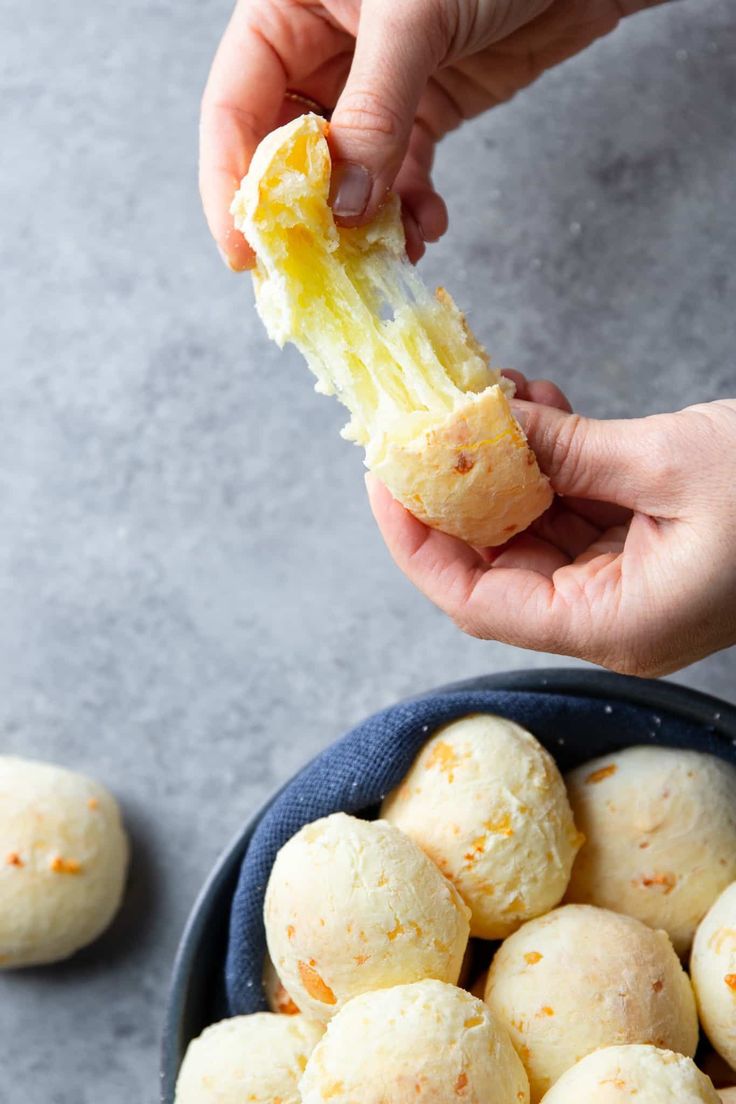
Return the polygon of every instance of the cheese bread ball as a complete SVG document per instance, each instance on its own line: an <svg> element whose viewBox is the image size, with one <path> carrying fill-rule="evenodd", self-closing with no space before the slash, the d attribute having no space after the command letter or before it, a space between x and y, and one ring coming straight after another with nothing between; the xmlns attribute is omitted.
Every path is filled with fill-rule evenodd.
<svg viewBox="0 0 736 1104"><path fill-rule="evenodd" d="M94 940L109 925L121 902L128 862L128 846L117 803L102 785L78 773L47 763L0 755L0 969L43 964L63 959Z"/></svg>
<svg viewBox="0 0 736 1104"><path fill-rule="evenodd" d="M267 1004L270 1011L277 1013L291 1015L297 1014L299 1010L283 985L268 954L265 958L263 978L263 986Z"/></svg>
<svg viewBox="0 0 736 1104"><path fill-rule="evenodd" d="M300 1104L298 1084L313 1049L323 1032L323 1026L300 1015L284 1016L267 1013L258 1013L224 1020L210 1026L189 1043L177 1080L175 1104L272 1104Z"/></svg>
<svg viewBox="0 0 736 1104"><path fill-rule="evenodd" d="M330 1023L325 1034L313 1052L300 1085L303 1104L415 1104L424 1100L433 1104L456 1104L460 1101L477 1104L529 1104L528 1078L504 1028L497 1022L485 1004L463 990L432 979L361 995L350 1001Z"/></svg>
<svg viewBox="0 0 736 1104"><path fill-rule="evenodd" d="M416 841L456 886L471 910L471 934L485 939L502 939L526 921L555 907L563 897L582 837L577 833L563 781L552 758L531 734L513 722L497 716L481 714L464 717L442 728L423 748L403 782L383 803L382 815Z"/></svg>
<svg viewBox="0 0 736 1104"><path fill-rule="evenodd" d="M709 1078L699 1070L691 1059L669 1051L646 1045L625 1045L605 1048L590 1054L566 1072L545 1095L543 1104L647 1104L720 1104L718 1095Z"/></svg>
<svg viewBox="0 0 736 1104"><path fill-rule="evenodd" d="M690 967L701 1023L713 1046L727 1063L736 1071L736 882L722 893L698 928L693 947Z"/></svg>
<svg viewBox="0 0 736 1104"><path fill-rule="evenodd" d="M457 891L416 844L396 828L382 821L368 822L339 812L306 826L283 846L276 858L266 892L264 916L269 953L282 982L297 1006L306 1014L327 1021L347 1000L366 991L430 977L456 983L468 940L468 911Z"/></svg>
<svg viewBox="0 0 736 1104"><path fill-rule="evenodd" d="M565 906L525 925L502 944L490 968L485 1000L506 1026L530 1076L532 1100L537 1102L563 1073L586 1055L598 1048L628 1043L645 1043L693 1056L698 1040L698 1025L692 988L665 932L653 930L633 918L588 906Z"/></svg>
<svg viewBox="0 0 736 1104"><path fill-rule="evenodd" d="M736 878L736 768L716 758L696 752L650 747L635 747L589 762L567 776L568 789L577 825L587 839L576 860L566 900L609 908L631 915L654 927L666 930L680 956L688 952L697 926L720 892Z"/></svg>

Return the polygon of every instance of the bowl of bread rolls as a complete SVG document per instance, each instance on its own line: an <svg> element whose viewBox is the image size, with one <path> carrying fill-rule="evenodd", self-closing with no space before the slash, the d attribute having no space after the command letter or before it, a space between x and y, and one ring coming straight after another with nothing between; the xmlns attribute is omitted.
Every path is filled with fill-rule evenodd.
<svg viewBox="0 0 736 1104"><path fill-rule="evenodd" d="M650 682L579 668L504 673L442 688L395 706L358 727L306 767L253 816L222 856L193 909L176 960L163 1041L161 1095L164 1104L334 1104L411 1102L501 1104L718 1104L736 1099L736 707L668 682ZM368 777L378 748L389 763L365 807L344 797L345 747Z"/></svg>

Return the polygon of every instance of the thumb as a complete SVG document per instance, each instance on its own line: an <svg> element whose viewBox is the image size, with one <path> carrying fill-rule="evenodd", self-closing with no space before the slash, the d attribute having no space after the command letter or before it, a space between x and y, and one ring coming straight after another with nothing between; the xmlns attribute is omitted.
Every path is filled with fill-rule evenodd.
<svg viewBox="0 0 736 1104"><path fill-rule="evenodd" d="M541 470L547 475L558 494L617 504L632 510L654 515L668 513L662 509L663 501L670 506L676 489L671 478L673 465L668 462L670 436L663 425L675 416L662 415L630 420L597 420L526 401L512 400L512 409L537 457Z"/></svg>
<svg viewBox="0 0 736 1104"><path fill-rule="evenodd" d="M329 137L333 160L330 200L335 216L345 225L356 225L372 217L390 189L406 154L417 107L430 75L446 51L445 32L434 5L416 0L363 0L353 61L345 87L332 114Z"/></svg>

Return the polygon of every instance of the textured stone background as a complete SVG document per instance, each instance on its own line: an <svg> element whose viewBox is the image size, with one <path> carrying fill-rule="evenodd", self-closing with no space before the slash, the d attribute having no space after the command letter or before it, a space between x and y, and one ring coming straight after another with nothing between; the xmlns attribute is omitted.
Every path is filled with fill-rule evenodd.
<svg viewBox="0 0 736 1104"><path fill-rule="evenodd" d="M62 967L0 977L1 1104L136 1104L155 1099L162 1010L175 947L192 900L222 845L274 785L360 717L406 693L475 673L548 663L548 658L464 638L399 577L374 530L363 495L360 453L340 440L341 410L315 394L298 357L269 345L252 310L248 281L226 272L209 241L198 206L195 171L198 100L212 52L228 13L226 0L134 0L121 4L0 1L2 75L0 421L0 726L3 750L55 760L100 776L121 797L136 846L131 887L120 921L98 945ZM642 15L514 101L446 141L436 172L452 213L452 230L423 265L428 280L446 282L499 363L559 380L582 411L609 416L667 409L735 392L736 14L729 0L687 0ZM734 653L715 657L680 674L679 680L734 700Z"/></svg>

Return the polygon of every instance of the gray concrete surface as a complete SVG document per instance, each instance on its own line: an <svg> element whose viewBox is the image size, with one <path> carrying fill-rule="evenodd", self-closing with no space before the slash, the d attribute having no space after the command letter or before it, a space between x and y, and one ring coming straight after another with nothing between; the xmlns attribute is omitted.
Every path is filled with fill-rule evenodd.
<svg viewBox="0 0 736 1104"><path fill-rule="evenodd" d="M0 744L4 750L53 760L96 774L121 796L136 845L131 887L122 917L106 939L65 966L0 977L1 1104L135 1104L156 1098L159 1033L172 958L189 906L217 853L256 803L309 756L367 713L409 692L475 673L547 663L546 658L464 638L399 577L374 530L362 492L360 454L338 438L341 410L315 394L297 355L269 345L253 312L248 281L227 273L210 244L199 209L195 175L198 100L212 52L229 10L226 0L133 0L125 4L0 1L2 80L0 420ZM447 140L436 171L453 216L451 231L423 266L427 279L446 282L500 363L559 380L582 410L605 416L659 410L735 392L736 13L729 0L687 0L643 14L506 106ZM679 680L734 700L734 653L719 655L680 674Z"/></svg>

